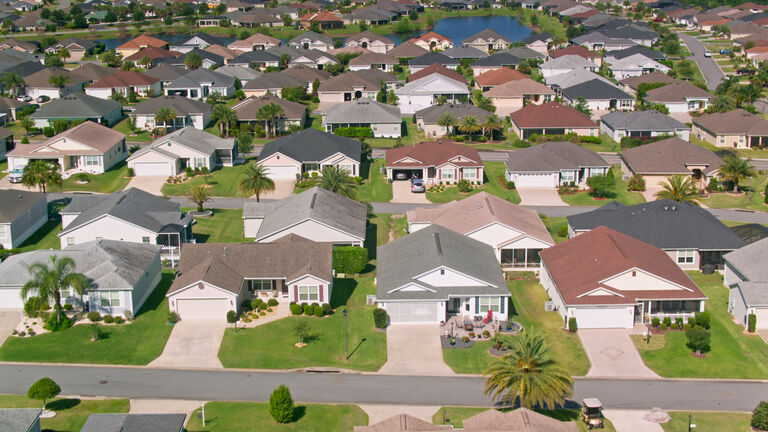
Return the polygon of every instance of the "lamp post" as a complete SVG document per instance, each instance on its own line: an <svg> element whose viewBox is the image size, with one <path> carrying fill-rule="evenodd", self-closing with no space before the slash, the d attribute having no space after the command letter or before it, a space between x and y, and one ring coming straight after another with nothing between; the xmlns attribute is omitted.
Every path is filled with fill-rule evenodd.
<svg viewBox="0 0 768 432"><path fill-rule="evenodd" d="M347 310L343 309L342 313L344 318L344 331L345 351L345 360L349 359L348 358L348 354L347 333Z"/></svg>

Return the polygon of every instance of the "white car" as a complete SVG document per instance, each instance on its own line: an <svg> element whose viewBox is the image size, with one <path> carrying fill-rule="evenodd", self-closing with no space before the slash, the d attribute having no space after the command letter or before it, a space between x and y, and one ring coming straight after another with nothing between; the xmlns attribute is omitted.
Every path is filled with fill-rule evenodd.
<svg viewBox="0 0 768 432"><path fill-rule="evenodd" d="M704 57L710 57L712 56L711 51L707 50L705 50L704 53Z"/></svg>
<svg viewBox="0 0 768 432"><path fill-rule="evenodd" d="M28 102L32 101L32 97L27 95L21 95L23 96L18 96L18 101L24 102Z"/></svg>
<svg viewBox="0 0 768 432"><path fill-rule="evenodd" d="M21 183L23 171L20 169L14 169L8 174L9 180L12 183Z"/></svg>

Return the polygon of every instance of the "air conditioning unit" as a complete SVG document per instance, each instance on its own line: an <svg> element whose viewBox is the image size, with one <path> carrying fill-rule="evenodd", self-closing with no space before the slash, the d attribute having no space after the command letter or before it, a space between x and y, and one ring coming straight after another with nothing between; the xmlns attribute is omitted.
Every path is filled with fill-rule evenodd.
<svg viewBox="0 0 768 432"><path fill-rule="evenodd" d="M375 295L366 295L366 305L373 305L376 303L376 299Z"/></svg>
<svg viewBox="0 0 768 432"><path fill-rule="evenodd" d="M547 312L554 311L554 305L552 301L545 301L544 306L545 311Z"/></svg>

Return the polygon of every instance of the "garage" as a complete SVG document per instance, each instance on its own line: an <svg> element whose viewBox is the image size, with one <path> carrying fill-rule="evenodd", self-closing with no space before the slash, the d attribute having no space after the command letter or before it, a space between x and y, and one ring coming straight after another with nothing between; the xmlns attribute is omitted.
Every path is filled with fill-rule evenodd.
<svg viewBox="0 0 768 432"><path fill-rule="evenodd" d="M440 321L443 310L442 303L438 302L387 302L384 307L387 311L391 324L404 324L437 323Z"/></svg>
<svg viewBox="0 0 768 432"><path fill-rule="evenodd" d="M578 328L582 329L609 328L633 328L633 307L622 306L620 307L598 307L580 308L575 308L575 315L577 322Z"/></svg>
<svg viewBox="0 0 768 432"><path fill-rule="evenodd" d="M541 174L535 173L530 174L511 174L511 180L515 183L516 187L557 187L557 174L551 173L545 173Z"/></svg>
<svg viewBox="0 0 768 432"><path fill-rule="evenodd" d="M177 304L178 314L181 319L198 319L225 320L228 309L228 300L224 298L221 299L178 299Z"/></svg>
<svg viewBox="0 0 768 432"><path fill-rule="evenodd" d="M171 163L167 162L135 162L133 165L134 175L139 176L171 176L172 174Z"/></svg>
<svg viewBox="0 0 768 432"><path fill-rule="evenodd" d="M18 309L23 308L23 302L20 295L20 289L16 288L0 288L0 308L5 309Z"/></svg>
<svg viewBox="0 0 768 432"><path fill-rule="evenodd" d="M423 169L394 169L392 172L393 180L409 180L415 178L422 179L423 175Z"/></svg>
<svg viewBox="0 0 768 432"><path fill-rule="evenodd" d="M265 165L263 166L269 170L268 176L273 179L291 179L295 180L298 173L299 175L299 171L297 166L269 166Z"/></svg>
<svg viewBox="0 0 768 432"><path fill-rule="evenodd" d="M768 328L768 308L755 308L754 313L756 316L756 328L764 329Z"/></svg>

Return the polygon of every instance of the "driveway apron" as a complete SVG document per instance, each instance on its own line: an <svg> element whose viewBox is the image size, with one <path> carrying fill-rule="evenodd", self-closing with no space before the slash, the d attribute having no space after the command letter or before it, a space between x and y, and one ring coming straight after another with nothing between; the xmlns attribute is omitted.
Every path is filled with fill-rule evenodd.
<svg viewBox="0 0 768 432"><path fill-rule="evenodd" d="M126 186L126 189L131 188L135 188L157 196L162 196L161 188L165 183L168 177L164 176L134 176Z"/></svg>
<svg viewBox="0 0 768 432"><path fill-rule="evenodd" d="M218 352L226 326L225 322L218 320L182 320L175 324L164 350L160 356L149 364L148 366L174 368L223 368L218 358Z"/></svg>
<svg viewBox="0 0 768 432"><path fill-rule="evenodd" d="M6 339L10 336L13 331L20 322L22 317L22 309L0 309L0 347L4 343Z"/></svg>
<svg viewBox="0 0 768 432"><path fill-rule="evenodd" d="M592 366L586 376L591 377L638 378L658 378L658 375L647 367L642 360L630 337L630 330L624 329L579 329L578 334Z"/></svg>
<svg viewBox="0 0 768 432"><path fill-rule="evenodd" d="M556 189L549 187L518 187L517 190L521 200L520 205L531 206L567 206L561 199Z"/></svg>
<svg viewBox="0 0 768 432"><path fill-rule="evenodd" d="M401 324L394 324L387 327L387 361L379 371L380 374L397 375L452 375L455 373L443 362L442 350L440 342L440 335L439 326L435 324L417 324L413 325Z"/></svg>
<svg viewBox="0 0 768 432"><path fill-rule="evenodd" d="M292 195L295 183L295 180L287 179L274 179L275 189L274 191L264 192L260 195L260 199L277 200L282 199L288 197ZM255 199L255 195L251 197Z"/></svg>
<svg viewBox="0 0 768 432"><path fill-rule="evenodd" d="M415 193L411 192L411 186L410 181L401 180L392 182L393 197L390 202L395 203L413 203L430 204L426 197L426 193Z"/></svg>

